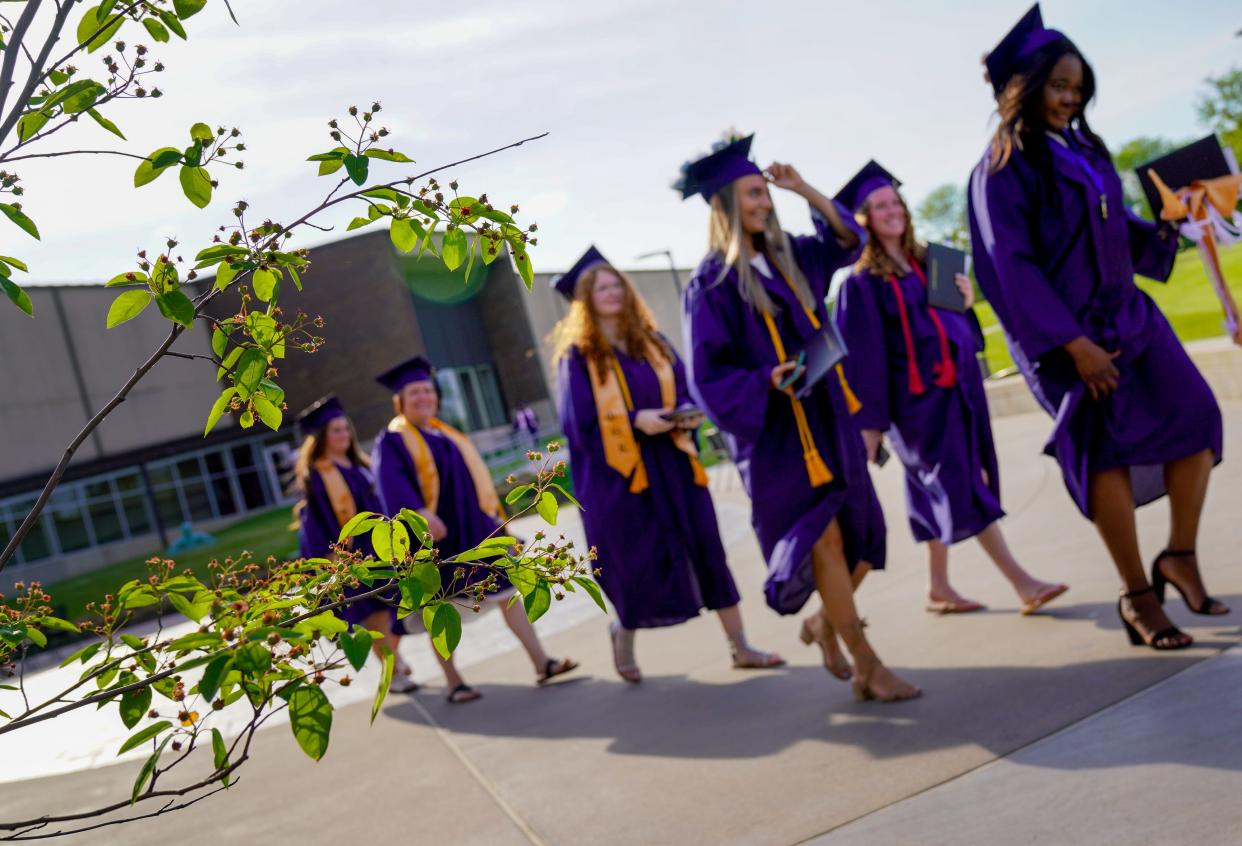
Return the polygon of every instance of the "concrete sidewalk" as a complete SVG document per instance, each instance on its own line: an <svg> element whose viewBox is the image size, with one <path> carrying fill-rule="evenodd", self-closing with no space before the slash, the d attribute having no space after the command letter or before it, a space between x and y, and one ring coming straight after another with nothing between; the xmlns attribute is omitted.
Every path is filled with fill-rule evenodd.
<svg viewBox="0 0 1242 846"><path fill-rule="evenodd" d="M792 844L821 836L834 843L1227 842L1238 829L1240 658L1224 651L1241 641L1242 461L1226 462L1214 474L1202 531L1201 558L1212 591L1237 609L1225 618L1192 617L1175 598L1171 614L1199 639L1192 650L1163 654L1129 646L1115 614L1116 578L1095 532L1074 510L1052 462L1037 455L1051 423L1040 414L996 420L1007 506L1005 532L1018 557L1038 576L1070 582L1071 591L1039 617L1021 618L1016 598L974 543L954 548L952 570L958 590L989 603L987 613L940 618L922 612L926 558L908 537L899 467L892 465L874 474L890 521L889 572L871 575L858 595L873 641L886 661L926 689L922 700L895 705L860 704L818 665L818 652L796 642L797 619L776 617L761 602L762 565L752 534L732 531L744 510L741 488L722 481L713 488L729 521L730 553L752 641L789 657L788 668L764 673L732 671L719 625L707 615L676 628L639 633L643 685L627 687L614 676L602 614L547 638L552 650L583 662L577 678L536 690L526 659L511 651L481 659L468 673L486 697L468 706L447 706L438 680L410 699L391 698L374 726L368 727L369 704L338 709L329 754L312 765L282 727L261 733L238 786L177 814L71 839L71 843L367 842L607 844ZM137 763L0 786L4 818L67 811L128 793ZM1168 515L1159 503L1140 512L1142 541L1149 558L1162 546ZM1242 452L1242 402L1225 403L1228 456Z"/></svg>

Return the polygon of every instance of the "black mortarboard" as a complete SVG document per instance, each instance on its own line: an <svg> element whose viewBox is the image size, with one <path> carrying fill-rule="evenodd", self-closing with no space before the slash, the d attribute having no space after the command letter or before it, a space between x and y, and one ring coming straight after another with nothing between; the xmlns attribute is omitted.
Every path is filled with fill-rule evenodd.
<svg viewBox="0 0 1242 846"><path fill-rule="evenodd" d="M430 361L423 356L418 355L387 370L377 376L375 380L395 394L399 393L406 384L418 381L434 381L434 367Z"/></svg>
<svg viewBox="0 0 1242 846"><path fill-rule="evenodd" d="M985 60L989 78L995 94L999 96L1022 62L1045 45L1066 38L1060 31L1044 28L1039 3L1035 3L988 55Z"/></svg>
<svg viewBox="0 0 1242 846"><path fill-rule="evenodd" d="M593 244L587 250L568 271L552 278L551 284L562 296L571 301L575 300L577 284L583 274L590 269L600 264L609 265L608 261Z"/></svg>
<svg viewBox="0 0 1242 846"><path fill-rule="evenodd" d="M335 395L328 395L318 400L300 413L297 418L297 426L303 437L313 435L323 430L330 421L336 418L346 416L344 408Z"/></svg>
<svg viewBox="0 0 1242 846"><path fill-rule="evenodd" d="M748 157L754 134L740 138L730 136L714 145L711 153L696 160L683 164L681 175L672 187L680 192L684 200L697 194L709 201L719 191L742 176L762 173L761 169Z"/></svg>
<svg viewBox="0 0 1242 846"><path fill-rule="evenodd" d="M834 199L852 212L858 212L864 204L868 196L877 189L886 186L898 188L902 183L874 160L870 160L839 190Z"/></svg>

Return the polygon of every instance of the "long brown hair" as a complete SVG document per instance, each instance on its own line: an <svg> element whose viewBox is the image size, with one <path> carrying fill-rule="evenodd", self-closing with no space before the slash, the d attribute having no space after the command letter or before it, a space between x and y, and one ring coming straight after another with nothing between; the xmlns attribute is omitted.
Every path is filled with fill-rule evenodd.
<svg viewBox="0 0 1242 846"><path fill-rule="evenodd" d="M755 274L749 263L743 240L748 237L741 222L737 191L738 181L715 193L710 202L709 248L723 256L725 265L716 283L722 281L730 268L737 272L739 292L745 302L758 311L771 315L779 310ZM764 233L755 236L754 248L763 254L770 263L791 282L796 296L803 307L813 312L817 306L808 284L794 258L788 236L781 227L774 208L768 218Z"/></svg>
<svg viewBox="0 0 1242 846"><path fill-rule="evenodd" d="M1085 112L1095 95L1096 81L1093 69L1073 43L1067 39L1060 39L1042 47L1025 60L997 97L998 126L991 143L989 170L995 173L1007 164L1015 148L1022 150L1037 168L1046 173L1051 173L1051 153L1046 135L1043 113L1044 88L1056 64L1065 56L1072 55L1078 58L1083 68L1082 102L1070 125L1078 130L1098 152L1110 157L1106 146L1090 127Z"/></svg>
<svg viewBox="0 0 1242 846"><path fill-rule="evenodd" d="M318 461L324 457L326 445L326 431L332 420L320 430L307 436L299 448L294 470L294 489L301 494L301 498L294 508L295 528L300 524L301 516L307 504L306 499L311 472ZM369 458L359 449L353 422L345 416L346 423L349 427L351 439L347 455L353 466L366 468L370 466Z"/></svg>
<svg viewBox="0 0 1242 846"><path fill-rule="evenodd" d="M871 225L869 202L864 202L862 208L856 213L855 218L859 224L865 228L868 238L859 259L854 268L856 272L868 272L880 277L895 276L903 276L904 272L879 241ZM894 190L905 214L906 222L901 238L901 247L903 254L921 263L925 260L926 247L916 239L912 217L908 206L900 191Z"/></svg>
<svg viewBox="0 0 1242 846"><path fill-rule="evenodd" d="M671 354L659 334L652 312L628 276L610 265L601 264L588 269L580 278L576 287L574 300L567 315L558 322L549 336L554 348L554 360L559 360L567 354L575 346L599 374L607 373L613 356L612 346L599 327L593 304L593 292L601 271L610 272L621 280L625 292L624 303L620 316L620 340L626 353L635 358L649 359L653 350L667 358Z"/></svg>

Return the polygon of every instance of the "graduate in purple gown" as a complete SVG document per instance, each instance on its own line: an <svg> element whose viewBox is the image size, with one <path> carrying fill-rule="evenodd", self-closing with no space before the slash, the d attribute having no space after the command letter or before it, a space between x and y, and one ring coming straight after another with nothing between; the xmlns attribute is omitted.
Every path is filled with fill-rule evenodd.
<svg viewBox="0 0 1242 846"><path fill-rule="evenodd" d="M360 452L352 424L338 400L330 395L299 414L298 427L304 439L296 464L296 483L303 496L294 508L299 530L300 555L304 558L332 558L342 526L361 511L383 512L366 456ZM396 660L391 690L404 693L416 690L411 671L398 653L399 637L395 608L376 597L367 597L336 612L345 621L383 634ZM353 551L372 558L375 554L367 534L346 541ZM344 590L347 598L370 592L374 586L360 586ZM374 647L378 656L382 641L376 641Z"/></svg>
<svg viewBox="0 0 1242 846"><path fill-rule="evenodd" d="M616 670L625 681L637 684L642 678L634 657L634 629L672 626L697 616L701 608L717 611L729 642L735 669L764 669L784 665L782 658L750 647L745 637L736 586L729 570L704 469L698 460L692 435L704 418L690 403L682 361L656 328L652 314L630 280L592 247L567 273L554 279L555 288L573 304L555 330L561 425L569 444L575 495L582 503L587 542L598 551L599 580L618 617L610 626ZM665 416L680 409L674 421Z"/></svg>
<svg viewBox="0 0 1242 846"><path fill-rule="evenodd" d="M1002 516L999 474L982 377L976 356L983 346L981 329L973 311L973 287L968 277L958 273L956 283L965 300L965 314L929 306L925 247L916 241L909 211L893 176L872 160L835 196L837 201L852 211L869 236L861 256L839 293L835 317L849 352L845 370L862 407L855 419L862 431L870 460L874 462L886 431L906 471L906 496L910 525L916 541L928 544L930 574L927 610L939 614L978 611L984 606L955 592L948 578L948 546L975 536L1017 593L1027 615L1066 591L1065 585L1042 582L1023 569L1010 552L997 522Z"/></svg>
<svg viewBox="0 0 1242 846"><path fill-rule="evenodd" d="M377 380L392 392L396 415L374 444L373 456L384 513L393 515L408 507L424 517L442 560L467 551L497 531L503 519L500 502L485 463L469 439L438 419L439 395L431 363L419 355L382 373ZM521 643L535 667L539 684L577 668L573 660L548 657L521 603L500 602L505 622ZM467 685L451 659L440 661L450 690L448 698L451 703L464 703L482 697L478 691ZM491 572L482 567L465 565L466 577L453 583L453 590L482 581ZM501 597L512 588L501 578ZM455 566L442 570L442 578L449 579Z"/></svg>
<svg viewBox="0 0 1242 846"><path fill-rule="evenodd" d="M855 260L866 238L844 210L805 181L791 165L776 163L763 172L748 158L752 136L727 142L712 153L685 166L677 187L686 198L699 194L710 204L709 252L696 271L683 298L691 394L707 415L721 428L752 503L752 522L769 570L764 589L769 606L783 615L797 613L813 591L822 597L822 612L804 621L803 641L819 641L828 669L840 678L853 678L855 696L889 701L917 696L920 691L885 667L868 643L853 600L854 578L885 563L884 517L869 478L863 441L849 414L858 407L839 366L798 398L793 391L803 375L798 353L820 332L831 331L825 302L832 273ZM794 237L782 231L768 191L769 183L803 197L810 206L816 234ZM853 672L839 650L838 635L854 658Z"/></svg>
<svg viewBox="0 0 1242 846"><path fill-rule="evenodd" d="M1161 606L1166 584L1172 582L1195 613L1221 614L1229 609L1206 594L1195 553L1198 526L1211 467L1222 455L1222 420L1215 398L1155 303L1133 283L1135 272L1163 280L1170 274L1177 242L1172 227L1143 222L1125 207L1120 180L1106 148L1085 119L1085 109L1094 95L1095 74L1075 46L1062 33L1044 28L1037 4L985 60L998 104L999 124L994 140L971 176L969 214L977 279L1006 329L1010 350L1036 398L1056 422L1045 450L1059 461L1067 489L1082 513L1096 524L1124 583L1117 610L1133 644L1168 650L1190 646L1192 638L1172 625ZM1144 570L1135 527L1135 508L1168 493L1171 516L1169 544L1151 565L1151 584Z"/></svg>

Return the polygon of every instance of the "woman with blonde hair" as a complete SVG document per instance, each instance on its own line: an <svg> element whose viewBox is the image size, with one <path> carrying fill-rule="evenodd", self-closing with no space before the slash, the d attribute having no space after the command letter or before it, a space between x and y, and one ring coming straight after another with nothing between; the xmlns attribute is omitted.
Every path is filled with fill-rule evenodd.
<svg viewBox="0 0 1242 846"><path fill-rule="evenodd" d="M304 438L296 463L295 483L303 498L295 506L299 534L300 554L303 558L332 558L342 527L360 511L383 512L382 506L369 470L369 462L358 446L353 426L337 398L328 395L299 414L298 427ZM367 597L340 609L337 614L347 622L381 633L395 657L396 665L390 690L405 693L419 689L398 651L399 639L395 608L376 597ZM368 534L347 540L348 547L365 557L375 557ZM360 585L345 590L346 598L369 592L371 587ZM375 641L374 647L378 655L381 641Z"/></svg>
<svg viewBox="0 0 1242 846"><path fill-rule="evenodd" d="M925 247L916 241L911 218L894 176L872 160L836 196L836 200L852 211L868 233L868 243L837 298L836 320L850 353L845 368L862 406L855 420L861 428L869 459L874 461L887 431L906 470L906 498L910 525L916 541L928 545L930 579L926 610L941 614L972 612L984 606L957 593L948 578L948 546L975 536L1018 594L1022 614L1030 614L1067 590L1065 585L1042 582L1024 570L1009 550L998 523L1002 515L999 473L982 376L976 356L983 348L982 332L972 309L974 290L968 277L960 273L955 280L966 310L961 314L929 305Z"/></svg>
<svg viewBox="0 0 1242 846"><path fill-rule="evenodd" d="M592 246L567 273L553 280L556 290L572 303L569 312L553 331L558 362L561 425L569 444L574 492L584 506L583 517L588 543L598 551L599 580L618 617L610 626L616 671L626 682L638 683L642 677L634 657L634 630L676 625L698 615L703 607L717 612L729 643L735 669L768 669L785 664L781 657L752 648L745 638L737 590L727 564L704 469L698 460L693 437L703 415L690 404L682 361L656 327L650 310L630 281Z"/></svg>
<svg viewBox="0 0 1242 846"><path fill-rule="evenodd" d="M822 611L804 623L803 639L819 641L828 669L840 678L852 678L856 698L893 701L917 697L921 691L885 667L868 642L852 596L857 580L867 569L885 564L884 518L868 474L863 443L850 414L858 407L840 366L826 368L812 384L803 372L803 353L832 339L825 302L832 273L854 261L866 238L842 208L806 182L792 165L776 163L763 172L749 159L750 137L731 140L709 155L686 165L678 187L684 198L700 194L710 205L709 253L696 270L684 297L685 323L692 395L723 431L752 503L752 522L767 563L766 599L777 613L796 614L814 591L822 597ZM781 229L767 188L771 184L799 195L810 204L816 234L792 238ZM839 636L854 659L853 673L839 651Z"/></svg>

